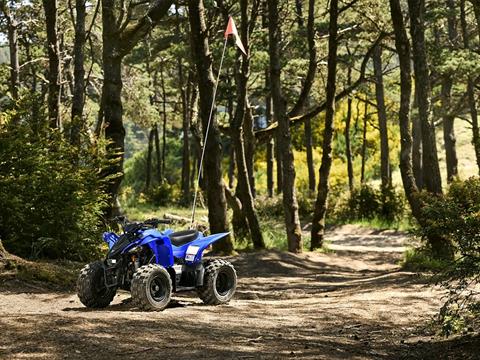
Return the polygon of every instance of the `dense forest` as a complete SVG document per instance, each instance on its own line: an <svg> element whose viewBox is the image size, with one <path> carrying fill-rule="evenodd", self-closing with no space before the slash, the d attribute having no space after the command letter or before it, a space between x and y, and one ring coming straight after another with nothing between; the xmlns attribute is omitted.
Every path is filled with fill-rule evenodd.
<svg viewBox="0 0 480 360"><path fill-rule="evenodd" d="M444 331L449 335L478 320L480 259L480 134L478 114L480 90L480 0L238 0L161 0L149 1L135 0L0 0L0 261L8 253L31 261L82 262L99 257L104 251L101 233L115 226L111 220L120 214L138 220L159 214L189 227L193 201L198 189L196 227L212 234L230 232L227 240L214 243L214 254L234 255L249 250L275 249L297 255L331 252L328 230L347 224L408 232L414 244L401 257L406 269L440 271L437 280L449 289L449 296L440 313ZM233 36L223 36L230 16L235 20L244 53Z"/></svg>

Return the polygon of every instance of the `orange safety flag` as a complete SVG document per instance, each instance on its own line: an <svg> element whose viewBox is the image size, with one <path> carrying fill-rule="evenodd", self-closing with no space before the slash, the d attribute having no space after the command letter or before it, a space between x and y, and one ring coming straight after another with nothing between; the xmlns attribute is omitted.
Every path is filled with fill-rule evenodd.
<svg viewBox="0 0 480 360"><path fill-rule="evenodd" d="M230 15L227 27L225 32L224 35L226 40L230 34L234 35L235 37L236 44L241 51L247 56L246 50L245 49L242 43L235 24L233 19Z"/></svg>

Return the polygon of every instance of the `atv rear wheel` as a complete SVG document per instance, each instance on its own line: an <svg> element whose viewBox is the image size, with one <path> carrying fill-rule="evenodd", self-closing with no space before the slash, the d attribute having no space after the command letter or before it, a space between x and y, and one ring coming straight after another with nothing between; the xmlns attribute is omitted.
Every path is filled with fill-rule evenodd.
<svg viewBox="0 0 480 360"><path fill-rule="evenodd" d="M233 266L230 262L220 259L206 261L204 265L205 271L203 282L203 286L197 288L197 292L199 296L205 304L212 305L226 304L231 299L235 292L237 283L237 277L236 272Z"/></svg>
<svg viewBox="0 0 480 360"><path fill-rule="evenodd" d="M77 281L77 294L81 302L88 308L103 308L109 305L113 299L116 293L116 287L107 287L105 284L105 274L103 264L101 261L96 261L85 266L81 271Z"/></svg>
<svg viewBox="0 0 480 360"><path fill-rule="evenodd" d="M132 301L134 305L143 310L147 310L162 311L169 303L171 298L172 288L172 281L170 275L164 267L154 264L150 264L141 267L134 273L131 285L131 289Z"/></svg>

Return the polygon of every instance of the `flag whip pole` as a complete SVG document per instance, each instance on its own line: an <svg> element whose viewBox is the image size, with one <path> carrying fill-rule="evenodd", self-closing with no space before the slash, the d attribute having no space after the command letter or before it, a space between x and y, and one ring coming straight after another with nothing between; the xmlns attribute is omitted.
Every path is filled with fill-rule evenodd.
<svg viewBox="0 0 480 360"><path fill-rule="evenodd" d="M195 219L196 205L198 194L199 184L202 173L204 159L208 136L212 119L213 113L215 106L215 102L218 85L226 48L228 37L225 37L224 45L221 59L215 84L213 93L213 97L208 121L204 139L198 172L197 182L196 180L195 188L193 204L191 220L191 226L193 226Z"/></svg>

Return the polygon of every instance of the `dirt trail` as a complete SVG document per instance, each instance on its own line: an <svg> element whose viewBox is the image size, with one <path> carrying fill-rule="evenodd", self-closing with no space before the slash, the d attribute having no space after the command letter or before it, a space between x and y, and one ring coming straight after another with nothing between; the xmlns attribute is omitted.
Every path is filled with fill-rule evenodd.
<svg viewBox="0 0 480 360"><path fill-rule="evenodd" d="M274 251L242 254L232 259L239 276L238 292L230 305L215 307L205 306L192 294L178 296L169 308L160 313L139 312L130 306L129 293L118 293L113 305L104 310L89 310L83 307L74 293L54 292L39 287L11 281L0 284L0 358L17 359L28 358L51 359L111 359L116 358L141 359L264 359L291 358L332 359L478 358L474 348L480 343L479 338L445 340L425 335L425 326L437 311L441 302L441 291L424 284L417 275L399 270L397 263L401 256L407 238L403 233L370 231L354 226L345 226L329 233L330 248L336 252L326 254L310 253L296 255Z"/></svg>

